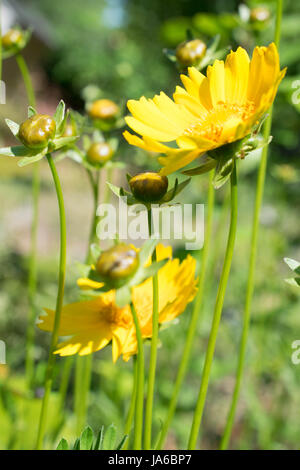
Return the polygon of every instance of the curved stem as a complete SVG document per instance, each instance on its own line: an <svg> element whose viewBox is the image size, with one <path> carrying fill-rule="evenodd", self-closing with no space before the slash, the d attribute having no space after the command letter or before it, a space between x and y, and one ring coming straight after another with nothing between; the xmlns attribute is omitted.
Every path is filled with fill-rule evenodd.
<svg viewBox="0 0 300 470"><path fill-rule="evenodd" d="M34 370L34 358L33 353L35 325L35 301L36 291L37 269L37 239L38 217L38 204L40 188L40 166L37 162L33 167L32 195L33 203L33 213L31 231L31 245L29 261L28 286L29 307L27 333L26 336L26 354L25 365L27 386L30 387L32 383ZM35 95L29 71L25 61L22 55L19 52L16 56L16 61L20 70L26 89L29 105L35 108L36 104Z"/></svg>
<svg viewBox="0 0 300 470"><path fill-rule="evenodd" d="M228 447L232 431L241 385L245 359L248 334L250 322L252 301L254 289L255 270L257 253L257 245L258 237L260 212L263 198L268 152L268 145L263 148L258 175L252 228L251 243L248 277L244 310L243 317L243 325L239 351L238 363L236 373L236 380L230 408L228 414L224 432L220 445L220 449L224 451ZM279 49L283 0L277 0L277 10L275 34L275 43ZM268 142L271 133L272 117L272 107L264 126L264 139Z"/></svg>
<svg viewBox="0 0 300 470"><path fill-rule="evenodd" d="M50 154L48 154L47 158L52 174L58 200L60 224L60 251L59 270L58 289L55 313L53 330L52 333L48 361L46 370L45 387L41 410L36 448L41 450L45 432L48 406L52 385L55 360L55 356L53 353L58 342L60 318L63 302L66 265L66 224L64 204L62 191L59 179L54 162Z"/></svg>
<svg viewBox="0 0 300 470"><path fill-rule="evenodd" d="M136 394L135 415L134 437L133 448L135 450L142 450L142 443L143 421L144 390L144 354L143 341L138 317L133 303L131 303L131 310L135 326L136 331L137 343L138 347L137 358L137 390Z"/></svg>
<svg viewBox="0 0 300 470"><path fill-rule="evenodd" d="M172 395L170 402L167 416L163 425L157 448L160 449L163 447L169 427L175 412L182 383L184 379L189 361L192 348L197 328L198 321L203 301L204 288L206 276L212 227L214 203L214 196L215 192L212 182L215 171L211 171L209 177L209 183L207 204L208 204L206 220L205 236L203 249L201 253L201 270L198 282L198 290L191 317L185 344L176 378Z"/></svg>
<svg viewBox="0 0 300 470"><path fill-rule="evenodd" d="M148 383L145 416L144 443L144 450L151 450L152 426L153 402L154 395L155 379L157 357L158 338L159 328L159 307L158 278L157 272L152 278L153 292L153 302L152 325L152 334L151 343L150 360L148 378ZM149 237L152 233L152 214L151 207L148 211L148 219ZM152 262L156 262L156 250L154 250L152 257Z"/></svg>
<svg viewBox="0 0 300 470"><path fill-rule="evenodd" d="M233 255L236 231L237 223L237 185L236 164L234 160L234 167L231 176L231 215L230 226L226 250L224 262L218 290L214 313L209 339L206 354L200 389L198 397L188 444L188 449L191 450L195 449L202 419L203 412L205 404L207 392L217 336L222 312L225 294Z"/></svg>
<svg viewBox="0 0 300 470"><path fill-rule="evenodd" d="M128 411L124 429L124 435L127 435L128 437L123 447L123 450L127 450L129 446L130 436L135 409L136 402L137 388L137 376L138 378L137 361L136 356L133 356L133 362L134 360L133 369L133 377L134 375L133 384L133 389L131 397L130 405Z"/></svg>

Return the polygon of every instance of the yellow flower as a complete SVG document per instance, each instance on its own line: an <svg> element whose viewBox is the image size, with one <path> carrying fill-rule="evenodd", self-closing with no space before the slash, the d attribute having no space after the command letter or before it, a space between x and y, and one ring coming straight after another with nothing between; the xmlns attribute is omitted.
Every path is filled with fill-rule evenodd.
<svg viewBox="0 0 300 470"><path fill-rule="evenodd" d="M115 303L115 291L112 290L99 296L94 300L72 303L64 306L62 310L59 331L59 336L68 336L69 338L59 344L55 353L63 356L67 356L75 354L86 355L104 348L112 340L112 353L114 363L122 353L126 362L132 355L137 353L137 343L134 323L129 305L122 308L117 307ZM178 259L171 259L158 271L159 293L159 322L164 323L172 320L183 313L188 303L192 301L196 293L195 264L195 259L189 255L181 264ZM150 278L132 289L132 300L138 316L143 338L150 338L152 334L152 279ZM39 317L38 328L47 331L52 331L54 322L54 312L46 309L46 314ZM159 244L156 249L157 261L172 257L172 248Z"/></svg>
<svg viewBox="0 0 300 470"><path fill-rule="evenodd" d="M286 69L280 71L279 57L276 46L273 42L267 47L256 47L250 60L246 51L240 47L236 51L228 54L225 63L217 59L213 65L208 67L206 76L193 67L188 68L189 76L181 75L181 79L185 88L177 87L172 100L163 93L155 96L153 100L142 97L139 101L131 100L127 103L132 116L126 118L127 125L143 137L135 136L126 131L123 135L129 143L150 151L166 154L158 159L163 167L160 173L167 175L182 168L206 152L240 139L248 135L253 127L272 104L279 84L285 74ZM161 142L173 142L177 143L177 148L170 147Z"/></svg>

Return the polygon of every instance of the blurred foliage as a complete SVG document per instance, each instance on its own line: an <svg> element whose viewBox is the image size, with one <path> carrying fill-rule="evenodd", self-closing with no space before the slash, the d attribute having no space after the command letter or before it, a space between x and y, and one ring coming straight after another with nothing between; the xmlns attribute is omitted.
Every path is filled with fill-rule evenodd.
<svg viewBox="0 0 300 470"><path fill-rule="evenodd" d="M300 260L300 160L299 156L300 102L300 2L286 0L282 27L281 64L288 67L288 73L280 88L274 112L273 134L262 214L254 301L245 377L232 440L232 447L242 449L299 449L300 369L291 362L291 344L297 337L300 326L300 290L283 282L290 274L283 261L284 256ZM271 18L262 25L248 23L238 1L220 0L146 0L63 0L20 0L16 3L29 13L38 35L43 36L39 28L39 18L43 18L48 26L51 47L44 63L51 78L62 86L76 104L84 87L94 83L111 98L124 104L127 98L136 98L144 94L149 96L162 90L170 93L179 79L176 69L161 52L163 47L174 47L186 37L186 29L190 29L196 37L206 40L220 33L222 47L243 45L250 53L255 44L267 44L273 37L275 4L273 0L244 2L250 8L262 4L271 9ZM1 336L7 341L7 366L1 367L0 422L0 448L32 448L40 402L40 396L49 336L38 331L35 352L37 367L34 399L27 396L23 377L27 300L27 256L14 245L14 234L5 234L5 226L12 210L30 203L30 175L16 176L6 164L1 164L0 198L5 204L0 210L3 227L1 234L0 267L0 318ZM216 448L220 440L232 392L245 289L257 166L261 155L258 151L255 159L240 164L239 227L234 262L217 347L202 434L204 448ZM178 409L167 444L169 448L184 448L200 379L222 260L224 231L227 227L228 187L223 187L217 194L213 240L205 304L189 370L180 398ZM122 437L124 419L132 392L131 362L112 364L111 348L95 354L88 422L95 431L114 422ZM162 331L155 402L155 433L159 432L160 420L164 418L182 350L190 312L189 308L176 326ZM37 306L53 305L57 272L56 260L49 256L39 258L39 270ZM47 446L55 449L62 437L74 443L73 376L65 407L65 420L58 431L50 419ZM136 171L152 167L152 161L146 153L123 144L121 148ZM182 202L205 202L206 177L193 178L188 193L182 192ZM64 184L68 200L73 201L82 182L74 184L73 169L68 167ZM68 272L65 302L76 299L75 276ZM82 237L81 222L69 217L70 239ZM61 366L66 359L58 358L56 365L55 391L59 386ZM49 186L44 181L42 194L44 198L49 196ZM182 258L184 250L177 250L177 255ZM52 399L54 405L57 397L54 391ZM149 349L147 344L146 357L148 361Z"/></svg>

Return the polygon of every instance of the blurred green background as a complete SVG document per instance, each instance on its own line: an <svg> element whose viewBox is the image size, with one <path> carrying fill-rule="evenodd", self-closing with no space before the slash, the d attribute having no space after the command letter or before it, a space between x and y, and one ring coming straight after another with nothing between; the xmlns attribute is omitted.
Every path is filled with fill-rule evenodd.
<svg viewBox="0 0 300 470"><path fill-rule="evenodd" d="M126 100L163 91L170 94L179 80L178 71L162 52L162 48L173 48L186 37L186 29L206 41L220 33L222 47L242 45L250 52L256 44L266 44L273 40L275 1L267 1L262 4L270 10L270 20L250 25L245 19L245 7L253 8L263 2L222 0L75 0L10 0L2 3L2 32L15 23L33 28L33 37L24 54L32 74L40 112L52 113L61 96L77 111L84 109L83 88L87 94L98 86L105 97L113 99L125 108ZM234 449L299 449L300 367L291 363L292 342L300 337L300 292L283 283L289 272L282 259L286 256L300 260L300 147L300 106L291 99L298 86L295 81L300 79L300 2L285 0L282 28L281 64L288 67L288 73L281 86L276 101L264 203L262 209L255 291L245 377L231 444ZM27 396L24 381L25 334L28 305L26 289L31 215L31 168L19 169L13 160L0 158L0 337L7 345L7 366L1 367L0 406L0 448L32 448L34 444L49 337L46 333L36 331L36 358L35 398ZM252 215L259 155L240 165L239 216L236 250L217 346L202 429L202 448L217 448L222 433L233 387L247 276ZM228 188L224 187L217 195L212 246L205 302L192 358L166 448L185 448L200 379L222 260L228 220L226 203ZM95 355L88 421L95 430L114 421L120 435L132 388L131 362L112 364L110 346ZM90 189L82 169L73 162L65 160L58 165L66 201L68 232L68 269L65 302L77 299L75 260L84 260L92 205ZM58 225L56 200L46 162L42 162L42 190L40 204L38 285L37 306L53 307L55 302L58 252ZM155 433L164 418L181 354L190 313L189 309L180 319L179 324L162 331L155 402ZM12 57L3 63L3 78L6 84L6 104L1 106L0 133L1 145L10 145L13 141L4 122L4 116L20 122L26 116L27 96L13 57ZM67 419L57 431L54 408L47 446L53 449L61 436L74 438L72 378L65 409ZM146 168L158 168L153 159L125 143L120 134L121 145L116 159L125 161L133 172ZM206 202L207 176L193 178L191 189L182 194L182 202ZM58 386L63 359L58 359L55 390ZM124 183L124 174L119 170L116 180ZM181 258L186 253L179 247L177 253ZM52 398L54 407L56 396L55 391Z"/></svg>

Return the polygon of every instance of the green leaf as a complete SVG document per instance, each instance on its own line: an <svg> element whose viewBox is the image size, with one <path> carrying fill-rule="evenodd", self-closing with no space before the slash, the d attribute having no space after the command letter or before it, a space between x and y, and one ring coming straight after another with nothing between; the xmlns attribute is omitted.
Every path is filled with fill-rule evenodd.
<svg viewBox="0 0 300 470"><path fill-rule="evenodd" d="M101 253L101 249L99 245L99 244L94 243L90 246L91 254L93 262L96 262L99 257Z"/></svg>
<svg viewBox="0 0 300 470"><path fill-rule="evenodd" d="M300 263L297 261L293 259L288 258L284 258L285 263L289 266L289 268L297 274L300 274Z"/></svg>
<svg viewBox="0 0 300 470"><path fill-rule="evenodd" d="M144 266L152 254L158 242L158 240L154 239L148 239L143 245L139 253L139 258L140 266Z"/></svg>
<svg viewBox="0 0 300 470"><path fill-rule="evenodd" d="M18 124L13 121L9 119L5 119L5 121L7 125L11 131L14 136L16 137L18 135L19 131L19 124Z"/></svg>
<svg viewBox="0 0 300 470"><path fill-rule="evenodd" d="M19 157L23 157L27 156L31 154L31 151L26 147L21 145L19 146L15 146L3 148L0 149L0 155L3 156Z"/></svg>
<svg viewBox="0 0 300 470"><path fill-rule="evenodd" d="M122 188L120 188L108 182L106 182L106 183L114 194L118 197L120 198L122 197L126 197L127 199L127 201L126 201L128 205L140 204L140 202L135 199L132 195L132 194Z"/></svg>
<svg viewBox="0 0 300 470"><path fill-rule="evenodd" d="M80 450L91 450L93 442L94 437L93 430L88 426L87 426L82 433L80 439Z"/></svg>
<svg viewBox="0 0 300 470"><path fill-rule="evenodd" d="M103 442L103 450L114 450L115 446L116 438L116 428L114 424L111 424L107 429L104 435Z"/></svg>
<svg viewBox="0 0 300 470"><path fill-rule="evenodd" d="M133 285L139 284L148 278L153 277L168 261L168 259L164 259L157 262L155 262L148 266L143 268L142 270L139 270L136 277L134 277L135 284ZM131 283L130 281L130 285L132 285Z"/></svg>
<svg viewBox="0 0 300 470"><path fill-rule="evenodd" d="M69 137L59 137L54 139L53 141L54 145L54 149L55 151L63 147L67 146L72 143L76 141L81 136L73 136Z"/></svg>
<svg viewBox="0 0 300 470"><path fill-rule="evenodd" d="M210 171L212 169L216 166L216 160L213 159L209 157L206 157L204 162L199 165L199 166L192 169L183 171L182 173L190 176L203 174Z"/></svg>
<svg viewBox="0 0 300 470"><path fill-rule="evenodd" d="M166 193L164 197L161 199L160 203L170 202L176 196L181 192L182 192L184 188L188 185L191 179L192 178L189 178L187 179L179 184L178 185L178 180L176 179L174 187Z"/></svg>
<svg viewBox="0 0 300 470"><path fill-rule="evenodd" d="M94 445L94 450L102 450L103 444L104 430L104 426L102 426L98 433L96 441Z"/></svg>
<svg viewBox="0 0 300 470"><path fill-rule="evenodd" d="M225 156L218 159L216 169L215 175L213 180L213 184L215 189L218 189L224 185L230 177L231 174L233 170L234 165L234 161L233 158L228 158L228 156L224 155Z"/></svg>
<svg viewBox="0 0 300 470"><path fill-rule="evenodd" d="M131 294L130 287L127 285L125 285L120 288L116 290L116 299L115 297L116 305L121 308L122 308L127 305L130 304L131 300Z"/></svg>
<svg viewBox="0 0 300 470"><path fill-rule="evenodd" d="M117 446L115 450L122 450L123 447L125 443L128 438L128 435L124 435L120 442Z"/></svg>
<svg viewBox="0 0 300 470"><path fill-rule="evenodd" d="M61 100L58 105L55 112L53 117L56 123L57 130L59 130L60 127L64 119L65 111L65 104L63 100Z"/></svg>
<svg viewBox="0 0 300 470"><path fill-rule="evenodd" d="M68 443L66 439L62 438L59 443L56 449L57 450L69 450L69 448Z"/></svg>
<svg viewBox="0 0 300 470"><path fill-rule="evenodd" d="M299 287L300 285L300 277L295 277L297 278L291 278L285 279L285 282L293 286L295 286Z"/></svg>
<svg viewBox="0 0 300 470"><path fill-rule="evenodd" d="M78 437L75 441L74 445L73 446L73 450L80 450L80 440Z"/></svg>
<svg viewBox="0 0 300 470"><path fill-rule="evenodd" d="M30 118L37 114L36 110L31 106L29 106L28 109L28 118Z"/></svg>
<svg viewBox="0 0 300 470"><path fill-rule="evenodd" d="M18 163L18 166L22 167L27 165L32 164L40 160L45 156L46 152L42 153L40 153L34 156L29 157L25 157L21 159Z"/></svg>

